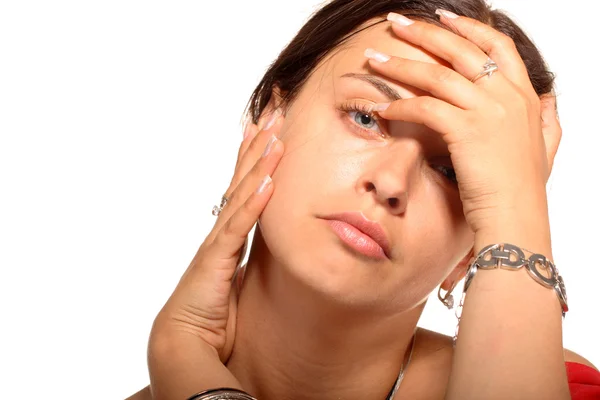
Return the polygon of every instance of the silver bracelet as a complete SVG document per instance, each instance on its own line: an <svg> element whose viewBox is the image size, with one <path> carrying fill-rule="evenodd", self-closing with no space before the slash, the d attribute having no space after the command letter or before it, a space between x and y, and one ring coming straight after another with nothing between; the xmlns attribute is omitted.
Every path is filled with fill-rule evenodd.
<svg viewBox="0 0 600 400"><path fill-rule="evenodd" d="M188 398L187 400L257 400L251 396L247 393L237 389L229 388L220 388L218 389L213 389L201 392L194 395Z"/></svg>
<svg viewBox="0 0 600 400"><path fill-rule="evenodd" d="M487 270L500 268L508 270L516 271L524 267L535 281L545 287L554 289L561 305L563 319L568 309L566 290L563 279L555 265L544 256L516 246L511 244L502 243L489 245L483 248L474 259L469 268L466 275L462 297L456 311L456 316L458 321L453 340L454 346L456 344L461 316L466 292L472 281L478 268ZM526 259L524 252L533 254Z"/></svg>

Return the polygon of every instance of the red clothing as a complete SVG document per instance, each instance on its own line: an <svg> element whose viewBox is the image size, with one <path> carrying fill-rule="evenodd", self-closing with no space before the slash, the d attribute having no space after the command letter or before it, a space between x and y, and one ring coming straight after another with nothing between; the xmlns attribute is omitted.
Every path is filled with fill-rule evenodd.
<svg viewBox="0 0 600 400"><path fill-rule="evenodd" d="M600 400L600 372L586 365L573 362L566 362L567 373L570 391L573 400L591 400L595 399Z"/></svg>

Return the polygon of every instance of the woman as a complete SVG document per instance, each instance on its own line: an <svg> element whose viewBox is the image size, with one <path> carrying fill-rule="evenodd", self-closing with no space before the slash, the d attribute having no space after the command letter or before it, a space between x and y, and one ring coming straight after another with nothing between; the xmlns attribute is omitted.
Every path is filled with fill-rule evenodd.
<svg viewBox="0 0 600 400"><path fill-rule="evenodd" d="M577 395L577 391L600 389L597 370L582 357L568 352L565 363L561 334L561 315L568 309L558 274L553 265L545 187L561 137L552 94L553 80L536 48L515 24L501 13L490 11L482 1L402 1L334 0L315 14L267 72L250 100L251 121L240 149L235 176L221 206L216 208L217 222L154 323L149 346L150 387L133 398L183 399L201 391L222 387L241 389L260 399L511 398L559 399ZM468 272L468 285L457 340L416 327L428 295L439 285L447 292L439 298L451 307L451 291ZM513 255L538 253L538 264L509 271L511 260L498 261L504 268L487 269L490 244L505 252L514 245ZM235 274L247 233L259 221L247 267ZM575 368L588 375L584 389L575 384Z"/></svg>

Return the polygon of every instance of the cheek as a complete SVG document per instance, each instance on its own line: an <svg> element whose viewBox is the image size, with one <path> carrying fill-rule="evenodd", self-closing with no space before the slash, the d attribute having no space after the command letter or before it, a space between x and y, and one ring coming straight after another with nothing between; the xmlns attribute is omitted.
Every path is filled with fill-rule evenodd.
<svg viewBox="0 0 600 400"><path fill-rule="evenodd" d="M398 241L402 257L397 271L396 286L395 290L401 290L410 289L405 298L421 299L425 300L428 296L448 275L469 250L473 242L473 237L462 213L462 207L458 198L450 200L440 189L433 191L424 190L416 195L409 203L405 217L397 232ZM397 285L406 285L399 289Z"/></svg>
<svg viewBox="0 0 600 400"><path fill-rule="evenodd" d="M274 184L286 192L286 198L292 194L303 196L303 203L312 196L318 196L322 202L324 196L331 195L334 188L342 188L353 187L352 183L360 175L362 166L360 150L364 144L357 148L357 140L348 135L330 116L310 121L293 119L287 120L283 128L282 138L285 148L285 153L273 176Z"/></svg>
<svg viewBox="0 0 600 400"><path fill-rule="evenodd" d="M275 257L287 257L298 252L297 244L318 238L323 232L316 231L320 225L313 223L317 215L325 212L337 210L345 204L351 197L360 168L354 157L345 154L349 153L339 144L339 140L330 140L331 135L336 133L321 130L310 134L302 124L292 124L283 137L285 149L284 155L273 175L274 192L261 217L261 227L266 241ZM302 126L302 131L294 130L293 125Z"/></svg>

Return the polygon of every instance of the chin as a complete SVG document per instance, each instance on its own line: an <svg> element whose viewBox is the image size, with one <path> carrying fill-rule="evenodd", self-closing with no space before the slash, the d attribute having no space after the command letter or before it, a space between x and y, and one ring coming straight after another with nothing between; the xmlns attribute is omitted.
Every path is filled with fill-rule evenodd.
<svg viewBox="0 0 600 400"><path fill-rule="evenodd" d="M303 252L299 249L289 252L295 257L288 257L282 267L286 269L288 277L296 281L314 295L322 297L326 301L331 301L340 305L359 307L371 306L376 302L382 300L381 291L373 291L373 287L382 288L384 274L374 269L369 265L350 254L341 246L329 246L325 248L322 243L314 243L314 246L307 246L312 250Z"/></svg>
<svg viewBox="0 0 600 400"><path fill-rule="evenodd" d="M315 217L302 217L288 213L282 214L267 206L260 220L260 233L269 252L281 267L285 269L286 279L292 279L318 296L323 296L324 300L330 300L342 304L360 307L383 301L382 291L391 278L392 269L390 263L375 262L353 252L325 227L322 220Z"/></svg>

